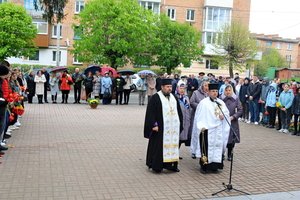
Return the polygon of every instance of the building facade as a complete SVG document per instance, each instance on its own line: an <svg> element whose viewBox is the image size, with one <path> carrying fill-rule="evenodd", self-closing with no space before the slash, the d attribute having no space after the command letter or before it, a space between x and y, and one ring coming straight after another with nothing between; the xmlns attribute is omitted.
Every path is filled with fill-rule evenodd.
<svg viewBox="0 0 300 200"><path fill-rule="evenodd" d="M202 39L200 42L205 45L203 60L194 62L190 68L183 69L185 74L208 70L213 70L217 73L220 71L219 66L213 66L210 60L210 56L214 54L212 50L214 40L214 36L224 24L229 23L233 20L236 20L241 22L248 27L249 26L250 10L250 6L251 0L184 0L138 0L138 3L143 7L152 11L157 14L165 14L170 17L171 20L189 24L197 29L202 35ZM82 65L71 52L74 40L78 39L74 30L73 24L76 23L74 17L83 10L87 0L69 0L65 10L66 17L63 21L59 29L60 31L60 37L57 36L58 30L58 26L55 24L49 24L44 20L42 18L42 13L34 11L33 0L7 0L24 6L33 19L33 23L38 27L38 34L36 39L36 43L39 48L35 56L31 58L12 58L8 59L13 63L51 65L55 66L56 62L56 53L57 39L59 39L61 60L60 61L60 66ZM222 69L220 73L223 73Z"/></svg>
<svg viewBox="0 0 300 200"><path fill-rule="evenodd" d="M283 67L292 68L294 69L299 68L300 70L300 38L292 39L279 37L278 35L272 35L256 34L252 34L253 37L257 40L257 44L258 46L261 50L263 52L269 48L271 48L275 49L280 53L282 57L286 59L287 65L288 66L281 66Z"/></svg>

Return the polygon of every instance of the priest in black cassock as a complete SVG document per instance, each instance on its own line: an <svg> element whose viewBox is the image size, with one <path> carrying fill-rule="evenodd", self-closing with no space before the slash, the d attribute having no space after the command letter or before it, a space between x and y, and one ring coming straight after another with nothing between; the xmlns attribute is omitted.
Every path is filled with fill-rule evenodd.
<svg viewBox="0 0 300 200"><path fill-rule="evenodd" d="M221 99L217 98L218 94L218 84L211 83L209 86L209 96L202 100L198 105L195 114L193 130L193 134L200 134L199 138L200 140L198 149L201 151L196 152L196 157L200 157L201 173L214 172L218 172L219 169L223 169L223 155L225 152L227 143L230 129L230 125L227 123L226 118L230 124L230 121L229 111L225 104Z"/></svg>
<svg viewBox="0 0 300 200"><path fill-rule="evenodd" d="M170 170L175 172L179 172L178 166L179 156L179 139L180 133L183 129L182 124L182 114L179 102L177 98L172 94L172 79L161 79L161 90L153 95L147 107L144 128L144 137L149 139L148 147L147 152L146 165L155 172L160 173L164 169Z"/></svg>

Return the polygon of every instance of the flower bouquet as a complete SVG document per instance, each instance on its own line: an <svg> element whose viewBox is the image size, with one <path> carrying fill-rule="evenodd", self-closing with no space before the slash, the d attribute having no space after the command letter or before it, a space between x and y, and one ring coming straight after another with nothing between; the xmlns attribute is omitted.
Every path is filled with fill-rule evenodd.
<svg viewBox="0 0 300 200"><path fill-rule="evenodd" d="M283 108L282 104L280 102L276 102L276 107L280 109Z"/></svg>
<svg viewBox="0 0 300 200"><path fill-rule="evenodd" d="M96 109L100 102L99 99L95 98L97 99L93 98L89 98L87 101L90 106L92 109Z"/></svg>

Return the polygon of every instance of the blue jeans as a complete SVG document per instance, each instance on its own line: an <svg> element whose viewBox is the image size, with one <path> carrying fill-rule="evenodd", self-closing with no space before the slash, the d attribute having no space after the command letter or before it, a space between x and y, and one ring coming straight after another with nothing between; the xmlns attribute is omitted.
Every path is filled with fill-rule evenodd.
<svg viewBox="0 0 300 200"><path fill-rule="evenodd" d="M253 100L249 101L249 107L251 116L250 120L252 123L257 122L259 122L259 113L258 100Z"/></svg>
<svg viewBox="0 0 300 200"><path fill-rule="evenodd" d="M0 110L0 141L4 140L3 139L3 137L5 132L7 120L7 111L6 107L1 107Z"/></svg>
<svg viewBox="0 0 300 200"><path fill-rule="evenodd" d="M263 115L261 122L261 123L266 124L270 123L269 122L269 115L265 115L266 109L265 110L265 105L266 104L263 103L259 104L261 108L261 111Z"/></svg>

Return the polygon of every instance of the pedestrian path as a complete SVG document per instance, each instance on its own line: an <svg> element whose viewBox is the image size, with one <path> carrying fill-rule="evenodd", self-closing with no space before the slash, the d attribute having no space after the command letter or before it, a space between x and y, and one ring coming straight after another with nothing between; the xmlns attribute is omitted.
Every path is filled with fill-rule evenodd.
<svg viewBox="0 0 300 200"><path fill-rule="evenodd" d="M292 191L290 192L281 192L264 194L252 195L247 195L239 196L227 197L211 198L206 200L299 200L300 198L300 191Z"/></svg>
<svg viewBox="0 0 300 200"><path fill-rule="evenodd" d="M12 137L8 143L11 147L1 160L0 169L0 200L5 199L11 200L20 199L24 200L79 199L89 200L110 199L176 199L212 199L211 194L222 189L222 182L228 182L229 170L230 163L226 160L224 170L217 174L200 174L199 169L199 161L190 158L189 148L182 146L180 150L182 159L179 164L180 173L171 173L166 171L158 175L149 171L145 164L145 158L148 140L142 137L146 106L137 105L137 96L132 95L132 102L128 105L99 105L97 109L93 110L86 104L25 104L26 112L21 120L22 125L20 129L13 132ZM300 191L300 137L291 136L258 126L241 123L241 143L236 146L232 180L233 185L243 191L248 192L255 197L262 197L270 193L283 192L282 194L300 194L291 191ZM239 192L225 192L213 198L239 198ZM275 194L270 199L279 196ZM240 199L246 197L241 195Z"/></svg>

